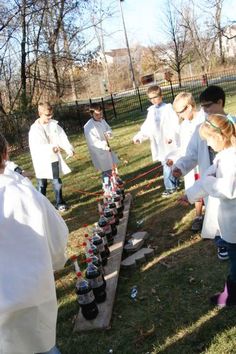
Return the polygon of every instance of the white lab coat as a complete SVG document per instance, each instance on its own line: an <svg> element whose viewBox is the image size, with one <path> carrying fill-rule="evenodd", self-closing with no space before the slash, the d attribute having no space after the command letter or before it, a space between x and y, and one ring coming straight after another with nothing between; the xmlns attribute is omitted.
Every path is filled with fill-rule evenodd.
<svg viewBox="0 0 236 354"><path fill-rule="evenodd" d="M117 156L111 151L109 149L108 143L105 134L110 137L112 137L112 132L111 127L107 124L105 120L97 121L92 118L84 125L84 132L89 152L91 156L92 161L95 168L101 171L105 171L113 169L113 164L117 164L118 160Z"/></svg>
<svg viewBox="0 0 236 354"><path fill-rule="evenodd" d="M133 141L139 140L141 143L149 138L150 142L153 162L158 160L164 163L166 156L172 151L177 149L178 143L178 135L179 127L178 118L176 114L173 109L171 104L162 103L160 106L153 105L148 108L148 112L147 116L138 133L133 137ZM172 139L172 143L168 144L167 141Z"/></svg>
<svg viewBox="0 0 236 354"><path fill-rule="evenodd" d="M30 354L48 351L55 345L55 336L57 312L57 304L53 271L62 268L66 260L65 253L68 231L66 224L47 199L30 185L27 179L14 172L7 170L8 175L0 174L0 296L0 354Z"/></svg>
<svg viewBox="0 0 236 354"><path fill-rule="evenodd" d="M218 153L213 162L213 163L205 173L200 180L195 183L192 187L186 190L186 194L190 202L192 203L202 197L209 195L205 219L205 223L209 224L210 232L207 236L210 237L212 232L215 236L218 228L224 240L231 243L236 243L236 220L235 216L236 208L236 147L231 147ZM214 208L217 199L218 205L216 217L218 224L212 222L212 207Z"/></svg>
<svg viewBox="0 0 236 354"><path fill-rule="evenodd" d="M178 159L175 163L174 167L175 167L179 168L182 172L183 177L195 167L198 165L200 174L201 175L207 170L210 165L209 151L208 148L206 140L201 139L199 132L200 124L196 127L196 128L188 144L185 155Z"/></svg>
<svg viewBox="0 0 236 354"><path fill-rule="evenodd" d="M63 159L60 152L56 153L53 152L53 147L58 146L65 151L68 155L72 155L74 150L67 137L64 131L58 124L56 120L51 119L47 125L47 133L42 124L41 125L38 119L31 125L29 133L29 146L36 177L40 179L52 179L53 177L51 164L55 161L59 161L59 169L61 174L66 174L72 172Z"/></svg>
<svg viewBox="0 0 236 354"><path fill-rule="evenodd" d="M205 119L205 114L201 109L191 121L186 119L180 124L179 135L179 144L180 144L179 148L175 151L167 155L166 159L171 159L175 163L181 156L185 156L188 145L196 129L196 127L200 125ZM195 174L199 172L198 170L198 166L196 166L196 167L187 173L184 177L185 189L188 188L194 184L195 180Z"/></svg>
<svg viewBox="0 0 236 354"><path fill-rule="evenodd" d="M199 168L200 178L210 166L210 159L208 147L206 140L201 139L199 132L200 124L199 124L193 134L191 138L187 147L185 156L184 156L177 160L173 168L175 167L179 168L184 176L198 165ZM211 208L207 208L205 214L201 235L204 238L210 238L214 239L216 234L219 235L218 223L217 220L219 201L220 200L216 199L211 202ZM204 198L204 202L207 207L208 201L208 194ZM234 121L236 118L233 117Z"/></svg>
<svg viewBox="0 0 236 354"><path fill-rule="evenodd" d="M188 144L185 156L184 156L177 160L173 168L178 167L182 172L183 176L184 176L198 165L199 169L200 177L205 174L204 173L210 166L210 160L208 146L206 140L201 139L199 132L200 125L198 125L190 140L189 144ZM209 238L214 239L217 233L218 235L219 233L217 220L218 206L218 200L216 200L214 205L212 202L211 211L206 219L206 212L204 217L203 226L201 232L201 236L204 238ZM204 199L205 206L208 202L208 196L206 195ZM205 221L208 219L209 221L211 216L211 223Z"/></svg>

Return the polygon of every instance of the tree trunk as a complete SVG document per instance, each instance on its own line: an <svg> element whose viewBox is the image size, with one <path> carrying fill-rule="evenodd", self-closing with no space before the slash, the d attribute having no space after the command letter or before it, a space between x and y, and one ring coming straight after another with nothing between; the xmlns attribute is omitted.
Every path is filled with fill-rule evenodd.
<svg viewBox="0 0 236 354"><path fill-rule="evenodd" d="M27 101L26 82L26 0L22 0L21 17L22 32L21 49L21 108L24 112L27 108Z"/></svg>

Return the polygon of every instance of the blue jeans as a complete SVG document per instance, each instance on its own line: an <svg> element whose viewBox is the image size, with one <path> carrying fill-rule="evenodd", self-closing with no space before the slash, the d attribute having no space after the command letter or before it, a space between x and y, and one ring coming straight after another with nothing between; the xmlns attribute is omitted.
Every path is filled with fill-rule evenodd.
<svg viewBox="0 0 236 354"><path fill-rule="evenodd" d="M226 247L226 250L227 248L230 264L230 269L229 276L230 280L231 280L236 283L236 243L231 243L227 242L220 237L221 236L216 236L215 238L215 242L218 247Z"/></svg>
<svg viewBox="0 0 236 354"><path fill-rule="evenodd" d="M178 178L177 178L172 175L172 172L171 167L170 167L165 164L163 164L163 173L164 185L166 190L172 190L177 188L179 183L179 182Z"/></svg>
<svg viewBox="0 0 236 354"><path fill-rule="evenodd" d="M105 182L105 178L108 177L108 185L110 185L110 178L112 175L112 170L105 170L107 171L103 171L102 174L102 180L104 184Z"/></svg>
<svg viewBox="0 0 236 354"><path fill-rule="evenodd" d="M46 352L42 353L37 353L40 354L61 354L61 353L55 345L52 349Z"/></svg>
<svg viewBox="0 0 236 354"><path fill-rule="evenodd" d="M53 187L54 192L56 201L56 207L58 207L61 205L65 205L65 203L62 196L62 182L60 178L59 177L59 162L53 162L52 165L52 173L53 177L52 181ZM47 179L37 179L37 190L41 193L46 196L47 186Z"/></svg>
<svg viewBox="0 0 236 354"><path fill-rule="evenodd" d="M56 179L52 179L53 188L55 196L56 202L56 206L64 205L65 203L62 196L62 182L60 178ZM37 179L37 190L41 193L46 196L47 184L47 179Z"/></svg>

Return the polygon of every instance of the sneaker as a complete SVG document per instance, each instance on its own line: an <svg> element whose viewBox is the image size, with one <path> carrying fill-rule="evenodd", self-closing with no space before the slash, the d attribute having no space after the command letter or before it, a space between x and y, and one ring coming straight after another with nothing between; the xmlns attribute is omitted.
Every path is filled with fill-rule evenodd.
<svg viewBox="0 0 236 354"><path fill-rule="evenodd" d="M218 248L218 258L221 260L228 260L229 258L227 248L223 246L219 247Z"/></svg>
<svg viewBox="0 0 236 354"><path fill-rule="evenodd" d="M173 194L176 190L174 189L168 189L170 190L166 190L162 193L162 197L168 197Z"/></svg>
<svg viewBox="0 0 236 354"><path fill-rule="evenodd" d="M63 204L56 207L56 208L58 211L63 212L67 210L68 210L68 206L65 204Z"/></svg>
<svg viewBox="0 0 236 354"><path fill-rule="evenodd" d="M201 231L203 223L203 217L196 217L193 221L191 228L192 231L196 232Z"/></svg>

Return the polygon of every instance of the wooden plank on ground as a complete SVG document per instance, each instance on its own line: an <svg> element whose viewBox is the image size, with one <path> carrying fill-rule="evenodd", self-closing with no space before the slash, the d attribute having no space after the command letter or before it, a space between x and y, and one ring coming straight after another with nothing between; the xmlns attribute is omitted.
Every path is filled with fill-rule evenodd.
<svg viewBox="0 0 236 354"><path fill-rule="evenodd" d="M97 317L93 320L85 320L80 310L75 322L74 331L86 331L95 329L99 329L108 328L110 324L115 297L119 274L122 254L124 245L127 227L131 202L132 198L131 194L126 194L124 206L124 215L120 222L118 226L118 230L117 234L114 239L114 244L110 248L111 253L108 262L107 266L104 267L105 273L107 298L105 302L101 304L98 304L99 313Z"/></svg>

